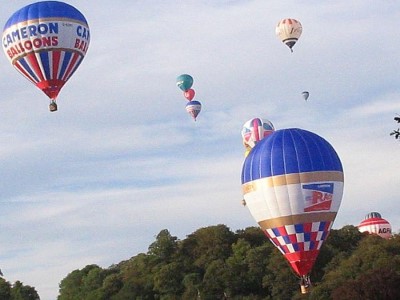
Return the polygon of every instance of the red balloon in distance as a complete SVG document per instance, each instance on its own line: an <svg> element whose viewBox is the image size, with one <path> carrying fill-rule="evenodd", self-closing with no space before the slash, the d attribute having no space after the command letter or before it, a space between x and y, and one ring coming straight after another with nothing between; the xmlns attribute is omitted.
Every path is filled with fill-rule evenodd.
<svg viewBox="0 0 400 300"><path fill-rule="evenodd" d="M194 98L195 94L195 91L193 89L189 89L184 92L184 97L189 101L190 101Z"/></svg>

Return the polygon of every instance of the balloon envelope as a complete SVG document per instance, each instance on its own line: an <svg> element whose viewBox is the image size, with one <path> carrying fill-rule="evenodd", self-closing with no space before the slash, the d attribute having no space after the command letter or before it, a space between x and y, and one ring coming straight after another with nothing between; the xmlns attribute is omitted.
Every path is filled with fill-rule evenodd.
<svg viewBox="0 0 400 300"><path fill-rule="evenodd" d="M327 237L334 221L342 199L344 177L341 161L332 146L320 136L305 130L292 128L274 131L268 138L262 140L254 147L245 160L242 169L242 188L245 201L253 217L273 244L277 247L289 262L294 271L301 276L307 275L313 266L322 244Z"/></svg>
<svg viewBox="0 0 400 300"><path fill-rule="evenodd" d="M15 12L5 24L3 34L3 49L8 59L17 70L40 89L51 99L55 99L64 85L75 72L85 56L90 42L90 34L88 24L82 13L72 6L63 2L51 1L44 1L28 5Z"/></svg>
<svg viewBox="0 0 400 300"><path fill-rule="evenodd" d="M244 123L241 133L243 142L244 145L253 148L259 141L273 133L275 130L273 124L269 120L258 118L252 118Z"/></svg>
<svg viewBox="0 0 400 300"><path fill-rule="evenodd" d="M176 84L181 90L185 92L191 88L193 84L193 80L192 76L191 76L187 74L183 74L179 76L178 76L176 80Z"/></svg>
<svg viewBox="0 0 400 300"><path fill-rule="evenodd" d="M186 105L186 111L191 115L194 120L196 120L197 117L201 110L201 103L198 101L192 100L194 101L189 101Z"/></svg>
<svg viewBox="0 0 400 300"><path fill-rule="evenodd" d="M303 94L302 95L305 101L306 100L309 98L309 92L305 91L301 93Z"/></svg>
<svg viewBox="0 0 400 300"><path fill-rule="evenodd" d="M302 26L300 22L294 19L288 18L280 20L276 27L276 34L280 40L284 43L290 48L293 53L292 48L295 45L302 33Z"/></svg>
<svg viewBox="0 0 400 300"><path fill-rule="evenodd" d="M377 235L383 238L387 239L391 238L392 234L391 235L392 229L390 223L386 220L382 218L380 214L377 212L372 212L368 214L367 214L363 221L358 225L358 228L360 232L368 232L368 233Z"/></svg>
<svg viewBox="0 0 400 300"><path fill-rule="evenodd" d="M195 90L193 89L189 89L185 91L184 92L184 96L187 100L191 101L194 98L195 94Z"/></svg>

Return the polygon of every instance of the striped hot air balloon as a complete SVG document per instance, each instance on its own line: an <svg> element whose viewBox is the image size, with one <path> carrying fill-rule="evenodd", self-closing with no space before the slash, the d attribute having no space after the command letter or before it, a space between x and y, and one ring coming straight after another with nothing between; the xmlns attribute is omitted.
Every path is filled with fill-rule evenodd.
<svg viewBox="0 0 400 300"><path fill-rule="evenodd" d="M61 89L78 68L86 54L90 43L90 31L85 17L74 7L66 3L55 1L44 1L28 5L15 12L5 24L2 37L4 51L9 61L18 71L47 95L51 101L50 110L54 112L57 108L55 101Z"/></svg>
<svg viewBox="0 0 400 300"><path fill-rule="evenodd" d="M274 131L268 138L257 143L245 160L242 169L242 184L244 200L252 215L267 236L286 258L295 272L302 278L302 292L306 294L309 281L309 274L316 260L322 245L329 233L339 208L343 194L344 176L341 162L335 150L326 140L314 133L302 129L293 128Z"/></svg>
<svg viewBox="0 0 400 300"><path fill-rule="evenodd" d="M257 118L253 118L244 123L241 132L243 145L244 145L246 150L245 155L246 157L250 151L259 141L273 133L275 130L274 125L270 121L266 119Z"/></svg>
<svg viewBox="0 0 400 300"><path fill-rule="evenodd" d="M193 100L188 102L187 102L186 106L186 110L192 117L196 122L197 117L201 110L201 106L202 107L200 102L195 100Z"/></svg>
<svg viewBox="0 0 400 300"><path fill-rule="evenodd" d="M358 226L360 232L368 232L368 233L377 235L385 239L388 239L392 237L392 229L390 223L386 220L382 218L380 213L376 212L371 212L366 215L364 219Z"/></svg>
<svg viewBox="0 0 400 300"><path fill-rule="evenodd" d="M293 47L296 43L300 37L302 33L302 26L300 22L294 19L288 18L280 20L276 27L276 34L280 40L288 46L291 51L292 53L293 51Z"/></svg>

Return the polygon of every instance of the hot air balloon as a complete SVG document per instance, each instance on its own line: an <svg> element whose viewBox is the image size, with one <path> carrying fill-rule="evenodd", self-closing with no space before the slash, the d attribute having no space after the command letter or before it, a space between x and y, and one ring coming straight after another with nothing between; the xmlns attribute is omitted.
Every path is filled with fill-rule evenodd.
<svg viewBox="0 0 400 300"><path fill-rule="evenodd" d="M256 144L243 163L241 179L244 199L251 214L269 239L280 251L288 261L291 267L301 279L301 293L307 293L309 285L309 274L319 253L321 246L328 236L342 199L344 179L342 164L335 150L326 140L314 133L296 128L276 130L267 138Z"/></svg>
<svg viewBox="0 0 400 300"><path fill-rule="evenodd" d="M193 80L192 76L191 76L187 74L183 74L179 76L178 76L176 80L176 84L181 90L185 92L191 88L193 84Z"/></svg>
<svg viewBox="0 0 400 300"><path fill-rule="evenodd" d="M241 132L243 143L246 149L245 156L247 156L250 151L259 141L273 133L275 130L273 124L269 120L258 118L253 118L244 123Z"/></svg>
<svg viewBox="0 0 400 300"><path fill-rule="evenodd" d="M389 222L381 217L381 214L377 212L372 212L368 214L367 214L364 219L358 226L359 231L362 232L368 232L368 233L377 235L385 239L387 239L391 238L392 234L391 233L391 226Z"/></svg>
<svg viewBox="0 0 400 300"><path fill-rule="evenodd" d="M184 97L189 101L190 101L194 98L195 94L195 90L190 88L191 89L189 89L185 91L184 92Z"/></svg>
<svg viewBox="0 0 400 300"><path fill-rule="evenodd" d="M287 18L280 21L279 21L276 27L276 34L283 43L285 43L290 49L292 53L293 51L292 47L295 45L302 33L302 26L300 22L294 19Z"/></svg>
<svg viewBox="0 0 400 300"><path fill-rule="evenodd" d="M78 68L86 54L90 43L90 33L87 21L80 11L68 4L56 1L44 1L28 5L15 12L5 24L2 38L3 42L3 49L8 59L17 70L46 94L50 99L50 111L57 111L56 99L61 89Z"/></svg>
<svg viewBox="0 0 400 300"><path fill-rule="evenodd" d="M301 93L303 94L302 95L303 99L307 101L307 100L309 97L309 92L305 91Z"/></svg>
<svg viewBox="0 0 400 300"><path fill-rule="evenodd" d="M199 101L193 100L191 101L189 101L186 105L186 110L192 117L196 122L196 119L201 110L201 104Z"/></svg>

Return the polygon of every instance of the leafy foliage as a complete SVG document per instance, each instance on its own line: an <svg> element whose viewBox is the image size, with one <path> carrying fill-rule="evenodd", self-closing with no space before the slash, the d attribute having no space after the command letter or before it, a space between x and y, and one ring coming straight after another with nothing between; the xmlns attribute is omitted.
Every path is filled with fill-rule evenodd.
<svg viewBox="0 0 400 300"><path fill-rule="evenodd" d="M28 285L24 285L21 281L17 281L13 284L12 284L4 279L5 278L0 278L0 299L3 300L39 300L40 298L35 288Z"/></svg>
<svg viewBox="0 0 400 300"><path fill-rule="evenodd" d="M267 239L259 228L251 227L233 232L226 226L222 224L198 229L183 240L179 240L166 229L161 230L156 239L149 247L147 253L142 253L118 264L104 269L96 265L89 265L80 270L74 270L61 281L58 300L86 300L161 299L165 300L186 299L238 299L248 300L269 299L291 299L295 300L308 299L400 299L400 295L397 287L400 280L400 235L395 235L389 240L359 232L355 226L346 226L338 230L331 230L330 235L323 245L311 275L313 286L310 293L306 295L300 294L299 281L282 255ZM0 293L12 293L4 286L0 281Z"/></svg>

